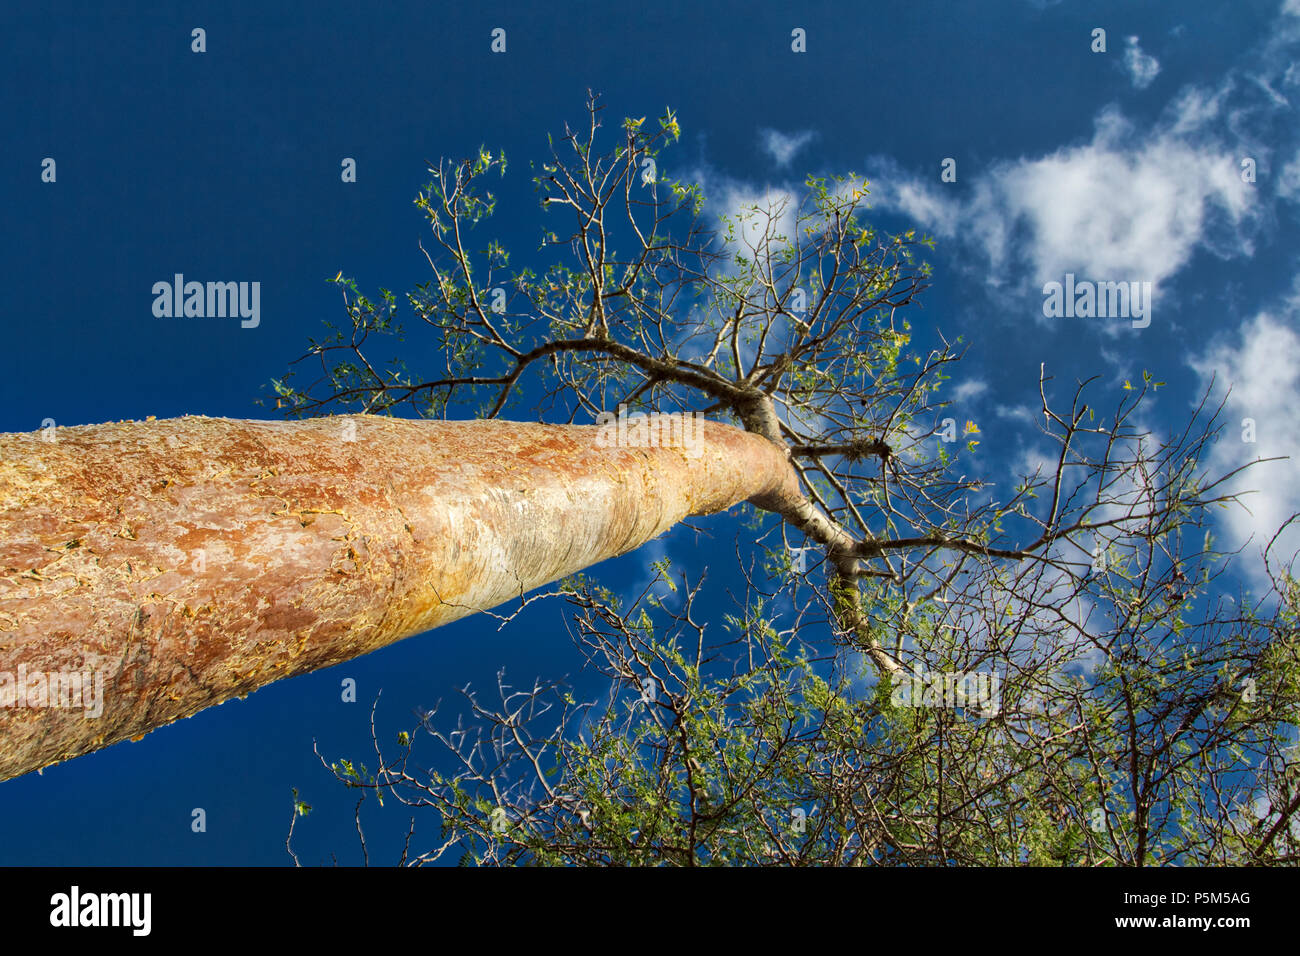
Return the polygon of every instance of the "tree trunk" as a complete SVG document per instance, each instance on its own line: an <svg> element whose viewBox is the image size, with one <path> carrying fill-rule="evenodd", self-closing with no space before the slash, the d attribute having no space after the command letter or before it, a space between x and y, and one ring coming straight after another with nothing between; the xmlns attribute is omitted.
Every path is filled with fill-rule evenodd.
<svg viewBox="0 0 1300 956"><path fill-rule="evenodd" d="M555 426L494 421L432 422L369 416L342 416L295 422L259 422L195 417L50 429L46 433L0 435L0 779L6 779L146 732L281 678L332 665L502 602L639 546L688 516L716 512L748 499L761 506L789 493L794 477L782 450L761 438L718 423L702 422L696 447L609 447L613 427Z"/></svg>

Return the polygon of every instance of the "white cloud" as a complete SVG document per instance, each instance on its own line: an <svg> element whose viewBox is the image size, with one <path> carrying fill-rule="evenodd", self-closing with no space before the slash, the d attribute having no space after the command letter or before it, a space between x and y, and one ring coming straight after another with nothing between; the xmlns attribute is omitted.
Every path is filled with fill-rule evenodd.
<svg viewBox="0 0 1300 956"><path fill-rule="evenodd" d="M1266 77L1251 74L1250 78L1267 96L1276 107L1287 108L1291 105L1288 99L1274 88Z"/></svg>
<svg viewBox="0 0 1300 956"><path fill-rule="evenodd" d="M666 583L661 581L652 588L658 573L651 565L656 562L668 559L672 566L670 573L675 580L684 570L669 553L666 541L662 537L653 539L643 544L635 553L642 566L639 575L624 580L628 583L620 594L627 608L648 591L662 601L671 603L672 588Z"/></svg>
<svg viewBox="0 0 1300 956"><path fill-rule="evenodd" d="M976 247L982 261L977 268L992 286L1005 288L1007 276L1020 276L1025 292L1070 273L1095 281L1150 281L1155 287L1183 268L1199 247L1226 258L1253 252L1252 229L1259 214L1253 189L1241 181L1233 152L1212 139L1178 132L1217 115L1213 98L1181 98L1164 124L1152 132L1143 131L1111 107L1099 113L1091 142L1059 149L1048 155L1003 162L976 176L965 200L945 191L944 184L906 175L889 160L874 161L872 204L899 212L922 228Z"/></svg>
<svg viewBox="0 0 1300 956"><path fill-rule="evenodd" d="M918 175L902 170L890 157L868 157L872 204L958 247L953 259L1003 296L1040 298L1042 285L1069 272L1092 281L1150 281L1157 296L1155 318L1158 322L1172 283L1160 287L1204 250L1226 260L1250 255L1272 219L1270 204L1277 198L1300 199L1300 145L1300 128L1295 125L1292 89L1300 83L1300 0L1288 0L1282 15L1267 24L1267 36L1214 84L1183 86L1154 123L1137 123L1113 105L1099 109L1091 138L1042 154L1007 158L969 174L960 186L940 182L937 168ZM1276 170L1282 180L1271 189L1241 182L1241 156L1252 155L1264 169ZM1132 39L1127 50L1134 82L1142 86L1159 67Z"/></svg>
<svg viewBox="0 0 1300 956"><path fill-rule="evenodd" d="M964 206L951 199L942 187L909 175L890 158L877 157L869 162L874 172L869 188L869 198L872 205L897 210L910 220L923 225L937 236L948 238L956 235L962 221Z"/></svg>
<svg viewBox="0 0 1300 956"><path fill-rule="evenodd" d="M1300 291L1300 279L1295 294L1277 313L1261 312L1230 337L1216 342L1189 362L1207 387L1213 377L1219 392L1231 388L1225 404L1224 430L1210 457L1209 466L1217 476L1259 458L1289 456L1289 460L1264 462L1250 467L1227 486L1228 493L1243 493L1242 505L1225 512L1223 518L1230 540L1225 547L1236 548L1250 540L1253 551L1264 547L1287 518L1300 509L1300 431L1295 428L1295 409L1300 407ZM1293 526L1279 541L1273 555L1285 564L1300 545L1300 530ZM1243 440L1246 419L1253 420L1256 440L1253 444ZM1257 565L1251 569L1259 582L1263 568Z"/></svg>
<svg viewBox="0 0 1300 956"><path fill-rule="evenodd" d="M951 392L952 400L957 403L967 402L976 398L988 391L989 385L981 380L967 380L953 388Z"/></svg>
<svg viewBox="0 0 1300 956"><path fill-rule="evenodd" d="M1013 406L999 405L994 408L994 414L1000 418L1028 425L1037 425L1043 417L1040 409L1026 404Z"/></svg>
<svg viewBox="0 0 1300 956"><path fill-rule="evenodd" d="M1300 149L1298 149L1294 157L1284 165L1278 176L1277 192L1279 196L1293 202L1300 202Z"/></svg>
<svg viewBox="0 0 1300 956"><path fill-rule="evenodd" d="M681 179L699 184L707 200L706 210L715 217L719 244L729 260L739 253L750 259L761 259L776 252L795 239L801 189L791 182L762 185L734 178L711 168L702 166L683 172Z"/></svg>
<svg viewBox="0 0 1300 956"><path fill-rule="evenodd" d="M681 173L682 180L699 184L706 199L705 213L713 218L713 227L717 230L714 247L722 256L711 268L719 279L761 274L770 266L783 290L789 267L778 262L779 254L796 241L802 189L791 183L761 185L733 178L712 168L701 166ZM705 315L694 313L678 326L679 333L673 347L684 357L697 361L710 352L716 333L705 321ZM756 337L743 334L740 348L742 365L748 370L756 355ZM770 343L782 340L789 328L786 318L780 315L771 325ZM762 299L763 289L750 287L750 293ZM737 256L749 260L748 266L737 263ZM755 329L760 323L760 318L749 319Z"/></svg>
<svg viewBox="0 0 1300 956"><path fill-rule="evenodd" d="M798 152L805 146L814 139L816 135L814 131L802 131L795 133L787 134L771 129L762 129L759 133L761 147L770 154L778 167L786 167Z"/></svg>
<svg viewBox="0 0 1300 956"><path fill-rule="evenodd" d="M1009 472L1015 486L1027 478L1033 480L1037 477L1050 479L1055 473L1059 457L1059 450L1055 455L1048 449L1025 446L1009 461Z"/></svg>
<svg viewBox="0 0 1300 956"><path fill-rule="evenodd" d="M1124 54L1123 65L1134 87L1138 89L1146 89L1160 72L1160 65L1156 58L1147 54L1140 48L1138 36L1128 36L1126 43L1126 48Z"/></svg>
<svg viewBox="0 0 1300 956"><path fill-rule="evenodd" d="M1181 90L1165 111L1169 134L1176 136L1185 136L1206 128L1213 122L1221 117L1225 102L1235 85L1230 79L1213 92L1201 87L1189 86Z"/></svg>
<svg viewBox="0 0 1300 956"><path fill-rule="evenodd" d="M752 259L761 259L764 255L778 251L794 240L798 207L798 198L791 189L772 187L757 190L737 184L728 187L716 207L720 217L724 216L734 228L733 238L728 251L738 252Z"/></svg>

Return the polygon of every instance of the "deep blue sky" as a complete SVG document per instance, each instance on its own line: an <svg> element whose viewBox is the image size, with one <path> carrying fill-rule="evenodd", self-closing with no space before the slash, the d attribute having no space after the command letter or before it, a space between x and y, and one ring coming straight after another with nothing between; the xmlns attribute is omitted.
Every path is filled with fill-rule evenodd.
<svg viewBox="0 0 1300 956"><path fill-rule="evenodd" d="M1299 1L1053 3L1030 0L884 3L680 2L623 5L569 3L201 4L54 4L0 13L0 209L4 217L0 432L183 413L261 419L273 414L255 402L341 307L326 279L343 270L365 290L408 291L428 273L417 244L427 226L412 204L429 160L471 154L482 142L511 159L494 226L523 256L540 228L526 161L543 158L547 134L581 119L586 88L601 92L612 120L676 109L684 135L662 163L669 177L697 171L716 207L796 187L806 174L856 171L870 177L882 225L924 227L939 238L935 283L911 321L923 331L965 336L973 350L951 385L984 434L979 468L998 481L1040 452L1020 410L1034 403L1040 361L1066 382L1098 372L1109 389L1147 368L1169 384L1156 410L1175 421L1213 368L1235 384L1233 414L1259 420L1260 444L1221 449L1222 464L1257 454L1294 454L1297 400L1300 155ZM382 687L381 726L396 732L414 707L449 698L468 681L488 688L502 665L520 681L561 676L578 665L557 605L498 633L494 622L470 619L329 670L283 682L125 744L0 785L0 864L283 864L291 785L316 807L294 841L304 862L359 860L348 797L314 761L312 739L331 757L363 753L372 697ZM1041 283L1069 271L1098 280L1152 280L1159 288L1152 324L1139 332L1118 321L1042 319ZM193 279L261 281L261 326L243 330L236 319L155 319L151 286L178 271ZM724 566L738 522L719 516L710 544L681 529L662 544L691 571ZM366 818L373 859L395 859L406 818L391 811ZM1264 518L1294 510L1296 472L1288 463L1262 484ZM611 581L637 580L650 557L642 552L603 570ZM782 166L765 131L806 141ZM341 678L358 680L361 704L339 701ZM958 182L939 183L942 158L958 160ZM358 182L340 183L341 158L357 159ZM491 54L489 33L506 28L508 52ZM808 53L790 52L792 28L807 30ZM190 832L192 808L207 810L208 833ZM1240 158L1256 159L1257 182L1240 182ZM1092 28L1107 29L1107 53L1090 52ZM190 52L192 28L206 29L207 53ZM57 183L40 181L43 158L57 160ZM1227 532L1259 530L1242 517Z"/></svg>

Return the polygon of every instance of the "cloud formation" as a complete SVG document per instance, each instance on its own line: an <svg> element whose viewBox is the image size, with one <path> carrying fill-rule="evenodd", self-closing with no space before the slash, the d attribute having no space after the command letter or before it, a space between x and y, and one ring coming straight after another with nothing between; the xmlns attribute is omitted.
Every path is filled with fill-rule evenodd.
<svg viewBox="0 0 1300 956"><path fill-rule="evenodd" d="M1123 67L1128 74L1133 86L1138 89L1144 89L1151 84L1160 71L1160 66L1158 60L1141 50L1138 36L1129 36L1126 41L1126 46L1123 59Z"/></svg>
<svg viewBox="0 0 1300 956"><path fill-rule="evenodd" d="M1009 277L1020 276L1026 285L1039 287L1070 272L1098 280L1148 280L1157 286L1182 268L1199 247L1228 258L1253 251L1253 229L1258 213L1253 188L1242 181L1233 152L1202 132L1218 111L1212 98L1193 97L1175 105L1157 130L1144 130L1110 106L1097 115L1092 141L1043 155L997 163L976 177L967 199L945 191L945 184L908 175L889 160L876 160L871 167L882 172L872 177L872 204L895 211L942 238L954 239L972 249L990 285L1005 286Z"/></svg>
<svg viewBox="0 0 1300 956"><path fill-rule="evenodd" d="M1151 281L1159 294L1161 284L1183 270L1200 250L1228 260L1253 255L1257 241L1274 220L1275 200L1300 201L1300 131L1292 104L1300 91L1300 0L1285 0L1265 39L1216 83L1185 85L1152 123L1128 116L1115 104L1101 106L1095 114L1091 138L1043 154L1001 159L971 174L959 185L940 182L937 166L920 176L887 157L868 158L872 206L896 214L948 243L955 260L1000 295L1040 295L1044 282L1059 281L1067 273L1096 281ZM1130 36L1123 62L1135 86L1144 87L1158 74L1159 64ZM1254 158L1262 175L1257 183L1243 180L1243 157Z"/></svg>
<svg viewBox="0 0 1300 956"><path fill-rule="evenodd" d="M814 131L801 131L796 133L786 134L773 129L761 129L759 133L760 146L771 156L778 167L787 167L796 154L813 140L816 135Z"/></svg>
<svg viewBox="0 0 1300 956"><path fill-rule="evenodd" d="M1295 292L1279 308L1260 312L1231 335L1214 342L1202 353L1189 360L1205 388L1213 380L1220 395L1227 393L1224 430L1207 463L1217 476L1259 458L1288 458L1252 466L1229 483L1228 491L1243 494L1242 506L1224 513L1223 524L1230 539L1227 547L1238 547L1249 541L1257 554L1292 514L1300 511L1300 434L1294 424L1295 409L1300 406L1300 278L1296 278ZM1273 554L1285 564L1300 546L1300 528L1292 526L1280 540ZM1259 582L1264 569L1256 564L1251 570Z"/></svg>

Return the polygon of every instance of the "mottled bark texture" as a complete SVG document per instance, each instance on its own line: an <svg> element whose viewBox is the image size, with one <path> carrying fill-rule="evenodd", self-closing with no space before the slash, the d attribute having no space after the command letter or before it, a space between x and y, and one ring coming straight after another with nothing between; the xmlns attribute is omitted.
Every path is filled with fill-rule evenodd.
<svg viewBox="0 0 1300 956"><path fill-rule="evenodd" d="M688 516L713 513L747 499L771 505L790 493L793 476L783 451L764 439L718 423L704 422L698 457L682 447L602 447L596 426L555 426L494 421L428 422L369 416L340 416L297 422L259 422L198 417L60 428L46 433L0 434L0 780L127 739L284 677L332 665L483 609L639 546ZM93 680L78 703L65 678L76 673L102 676L102 713L91 717Z"/></svg>

